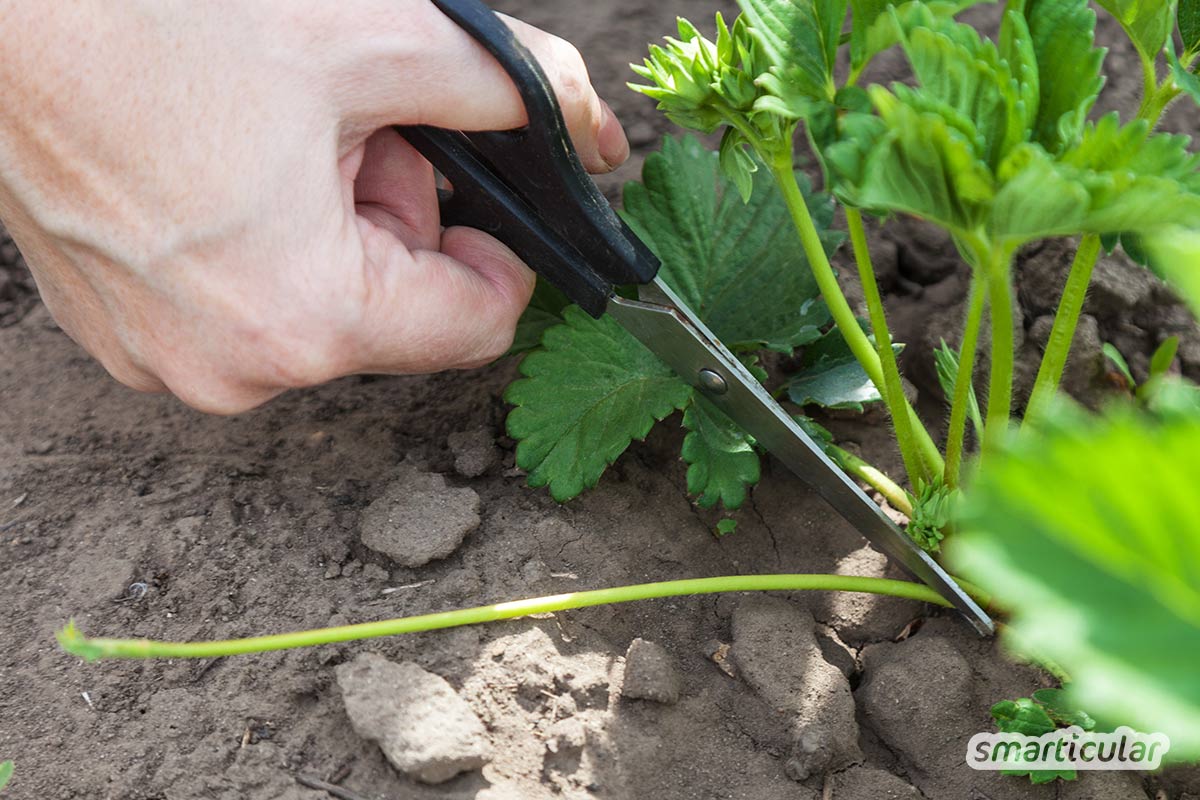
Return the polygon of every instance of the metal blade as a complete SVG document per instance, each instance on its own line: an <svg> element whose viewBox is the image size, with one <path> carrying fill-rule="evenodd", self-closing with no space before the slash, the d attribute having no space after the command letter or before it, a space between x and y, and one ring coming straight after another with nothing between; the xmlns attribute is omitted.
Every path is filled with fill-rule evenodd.
<svg viewBox="0 0 1200 800"><path fill-rule="evenodd" d="M642 291L643 302L612 296L606 312L690 383L818 493L873 544L952 603L980 633L987 635L995 631L992 620L934 560L898 528L784 411L732 353L712 334L658 277Z"/></svg>

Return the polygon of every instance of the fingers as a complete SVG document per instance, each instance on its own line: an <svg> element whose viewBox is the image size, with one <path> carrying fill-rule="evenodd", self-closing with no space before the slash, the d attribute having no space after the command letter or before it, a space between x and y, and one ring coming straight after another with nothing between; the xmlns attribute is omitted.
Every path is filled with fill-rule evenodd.
<svg viewBox="0 0 1200 800"><path fill-rule="evenodd" d="M435 179L432 167L393 129L385 128L373 134L365 143L361 164L354 179L353 193L357 213L396 236L404 245L413 250L437 250L441 235Z"/></svg>
<svg viewBox="0 0 1200 800"><path fill-rule="evenodd" d="M532 293L535 276L506 246L480 231L466 228L449 228L442 237L441 250L401 253L393 248L384 259L368 267L368 304L358 336L360 361L354 367L354 372L421 373L450 368L470 368L489 363L504 354L511 344L516 324ZM382 231L366 232L364 239L377 237ZM368 260L373 246L368 242Z"/></svg>
<svg viewBox="0 0 1200 800"><path fill-rule="evenodd" d="M375 26L371 31L347 32L351 40L343 42L334 84L343 113L364 135L390 124L427 124L460 130L502 130L520 127L528 121L524 104L513 82L490 54L427 0L410 3L391 3L391 10L380 9L380 17L370 17ZM596 94L579 51L564 40L516 20L504 17L519 39L529 48L552 84L568 128L585 167L593 172L608 172L628 159L629 147L619 121Z"/></svg>

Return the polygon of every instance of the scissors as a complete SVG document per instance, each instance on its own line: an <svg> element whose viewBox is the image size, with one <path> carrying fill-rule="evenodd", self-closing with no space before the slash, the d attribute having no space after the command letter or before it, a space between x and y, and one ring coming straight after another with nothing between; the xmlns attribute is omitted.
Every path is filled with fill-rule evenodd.
<svg viewBox="0 0 1200 800"><path fill-rule="evenodd" d="M536 60L498 16L478 0L432 0L439 9L488 50L515 83L528 113L528 126L515 130L465 133L426 126L400 126L396 128L448 181L452 190L441 193L442 224L473 227L493 235L588 314L610 316L795 473L877 548L944 597L983 635L994 632L993 622L974 600L839 469L737 359L657 275L660 261L619 218L583 167L572 144L553 90ZM617 295L615 286L639 285L637 301Z"/></svg>

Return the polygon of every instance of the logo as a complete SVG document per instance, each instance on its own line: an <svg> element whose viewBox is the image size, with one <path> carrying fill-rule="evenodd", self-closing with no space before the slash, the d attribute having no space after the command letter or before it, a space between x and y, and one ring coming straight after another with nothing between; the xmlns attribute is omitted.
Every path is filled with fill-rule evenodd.
<svg viewBox="0 0 1200 800"><path fill-rule="evenodd" d="M1169 736L1161 733L1140 733L1124 725L1109 733L1087 732L1076 725L1037 736L1029 736L1017 733L980 733L972 737L968 744L966 762L969 767L978 770L1157 770L1170 747Z"/></svg>

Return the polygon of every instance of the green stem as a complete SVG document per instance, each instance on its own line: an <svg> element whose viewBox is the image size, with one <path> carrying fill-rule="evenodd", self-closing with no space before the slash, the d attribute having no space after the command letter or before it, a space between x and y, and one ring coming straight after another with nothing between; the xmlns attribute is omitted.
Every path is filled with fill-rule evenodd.
<svg viewBox="0 0 1200 800"><path fill-rule="evenodd" d="M890 579L820 574L781 574L777 575L731 576L661 582L562 594L382 621L241 639L201 642L166 642L141 639L87 638L71 623L57 635L60 645L68 652L89 661L104 658L210 658L265 652L449 628L585 607L658 598L749 591L831 590L884 595L921 601L946 607L951 604L932 589L922 584Z"/></svg>
<svg viewBox="0 0 1200 800"><path fill-rule="evenodd" d="M882 471L855 455L835 445L826 445L826 451L830 456L846 473L863 481L880 493L892 507L911 518L913 514L913 506L909 494Z"/></svg>
<svg viewBox="0 0 1200 800"><path fill-rule="evenodd" d="M1024 416L1023 425L1035 421L1044 414L1051 399L1059 387L1091 278L1100 255L1101 241L1097 235L1087 235L1082 239L1069 273L1066 285L1057 309L1053 326ZM1144 94L1137 117L1156 127L1167 107L1181 94L1170 75L1159 85L1154 63L1143 58Z"/></svg>
<svg viewBox="0 0 1200 800"><path fill-rule="evenodd" d="M987 298L985 282L982 271L976 267L973 271L968 300L968 308L959 355L959 368L954 387L948 435L944 479L946 485L953 488L958 486L965 445L965 432L973 384L973 375L983 314Z"/></svg>
<svg viewBox="0 0 1200 800"><path fill-rule="evenodd" d="M1087 235L1082 239L1069 273L1024 417L1024 425L1042 417L1060 383L1091 278L1100 253L1101 241L1099 236Z"/></svg>
<svg viewBox="0 0 1200 800"><path fill-rule="evenodd" d="M886 386L879 356L861 328L840 287L833 269L826 255L817 230L795 177L791 153L782 153L771 159L771 169L789 210L817 284L837 326L854 356L883 396ZM905 399L904 404L925 464L935 473L944 470L942 458L931 438L915 412Z"/></svg>
<svg viewBox="0 0 1200 800"><path fill-rule="evenodd" d="M1002 443L1010 423L1013 380L1015 364L1013 310L1010 275L1011 251L1004 246L992 246L986 273L988 298L991 309L991 370L982 450L985 454L994 452Z"/></svg>
<svg viewBox="0 0 1200 800"><path fill-rule="evenodd" d="M911 485L918 486L921 481L931 481L932 474L924 462L914 433L897 361L893 347L884 307L875 276L862 216L858 209L846 207L846 215L853 251L875 341L875 349L881 363L884 386L881 393L892 420L898 444Z"/></svg>

